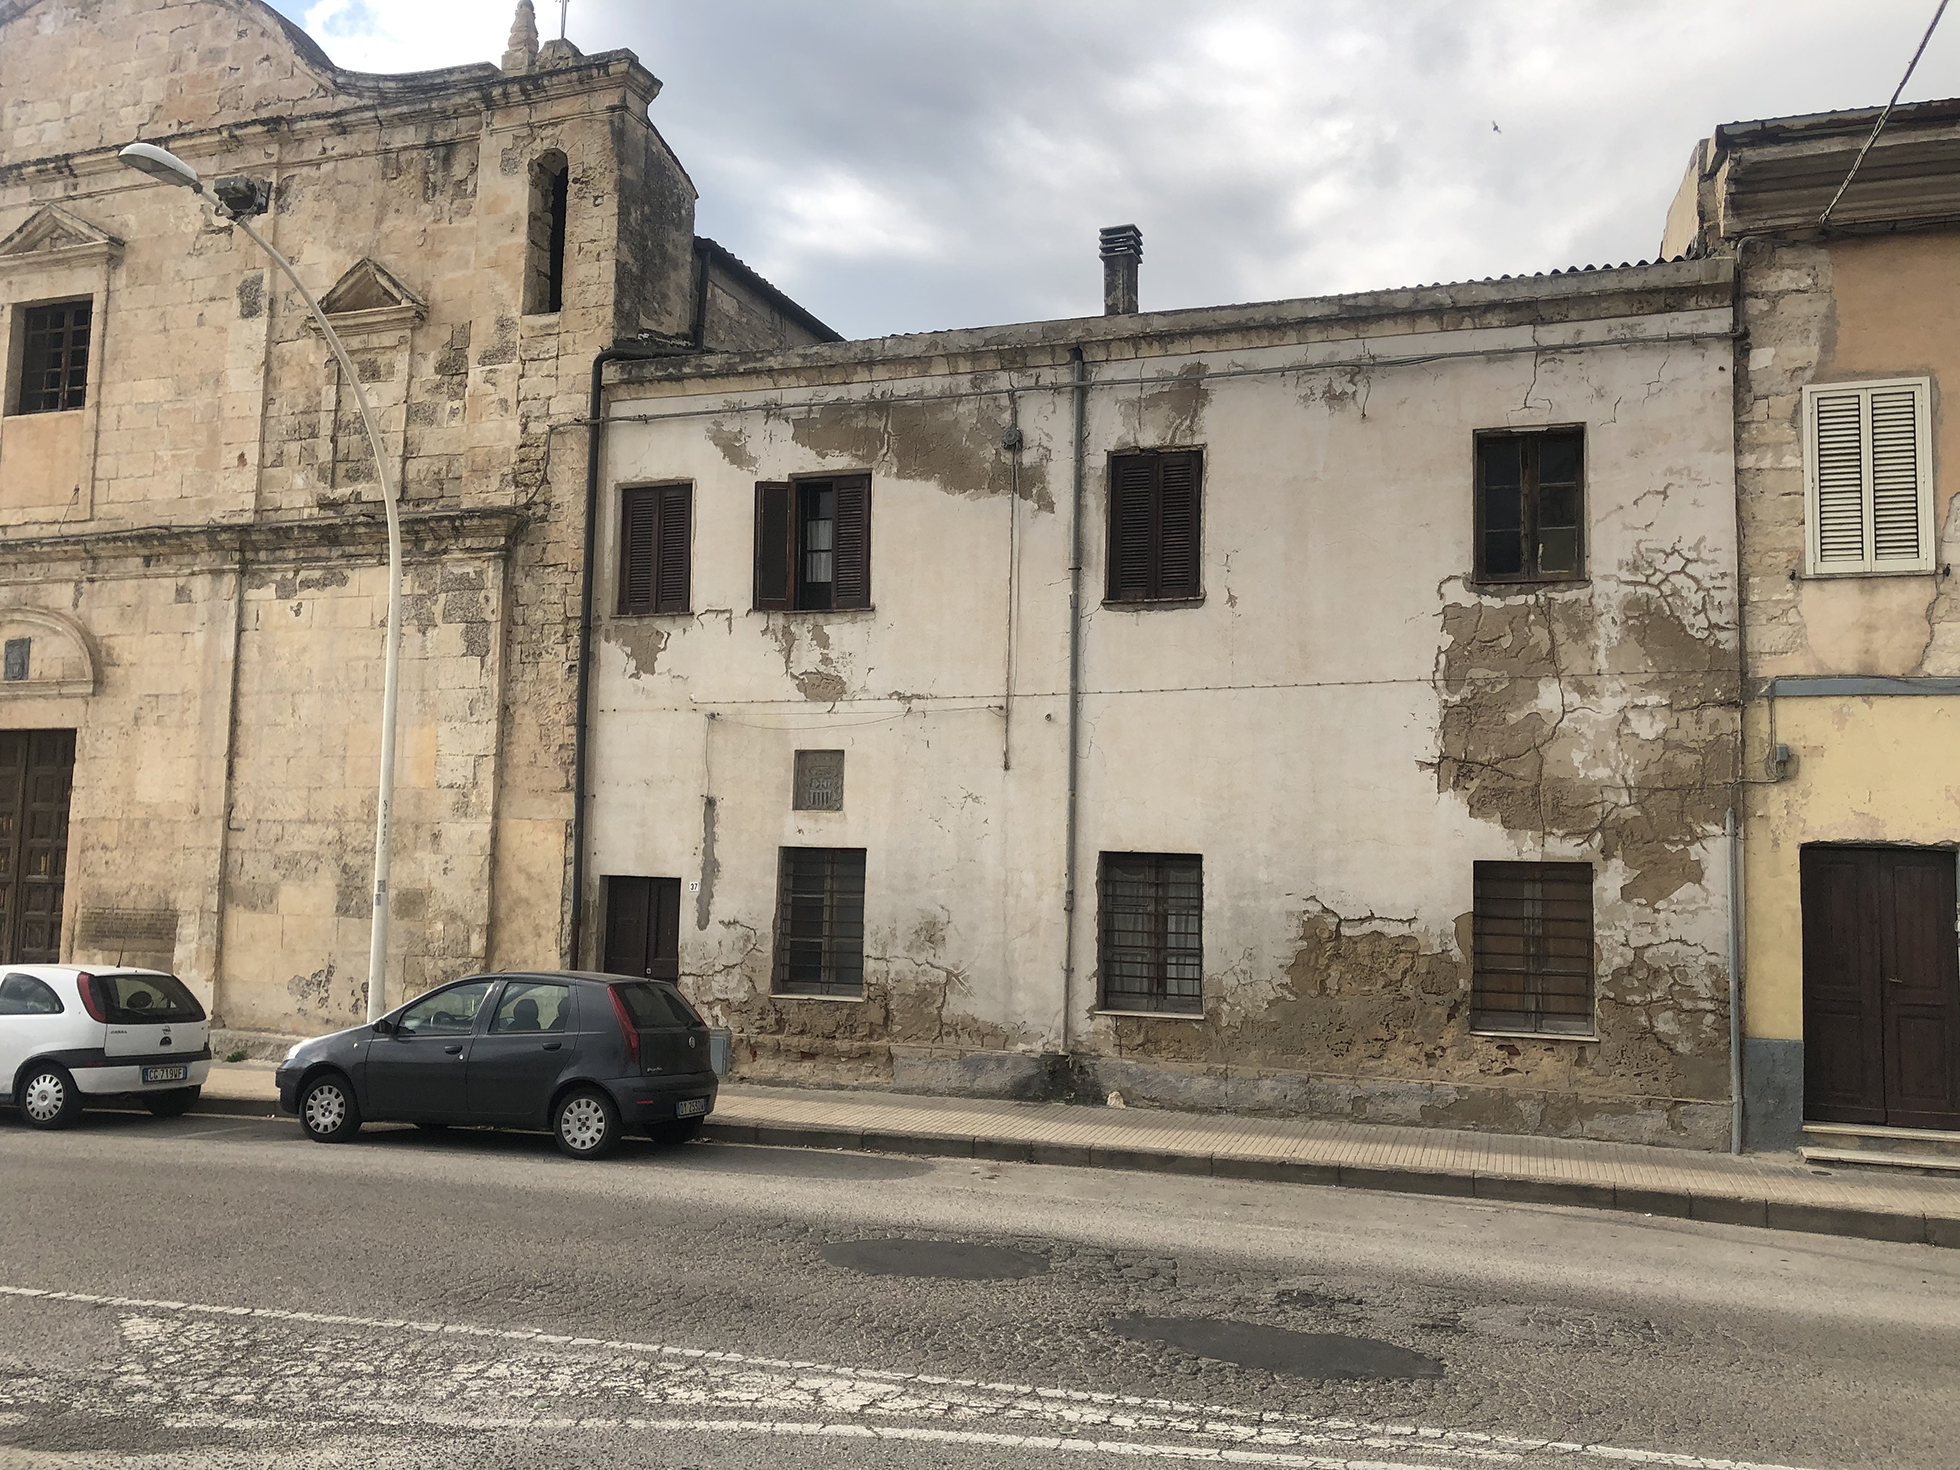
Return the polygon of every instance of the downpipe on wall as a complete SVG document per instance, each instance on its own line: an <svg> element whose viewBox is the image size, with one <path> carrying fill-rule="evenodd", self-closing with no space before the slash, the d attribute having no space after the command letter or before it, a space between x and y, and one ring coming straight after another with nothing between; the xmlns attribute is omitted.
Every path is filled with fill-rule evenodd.
<svg viewBox="0 0 1960 1470"><path fill-rule="evenodd" d="M1072 472L1068 617L1067 779L1066 784L1062 1054L1072 1059L1075 953L1075 898L1078 870L1077 857L1081 615L1082 525L1085 495L1085 445L1087 397L1089 383L1083 351L1077 346L1070 349L1072 404Z"/></svg>
<svg viewBox="0 0 1960 1470"><path fill-rule="evenodd" d="M1739 1155L1743 1150L1744 1122L1742 1045L1743 935L1741 914L1743 871L1740 849L1740 830L1735 806L1731 805L1725 817L1728 870L1728 892L1727 937L1729 984L1729 1050L1731 1093L1731 1153Z"/></svg>

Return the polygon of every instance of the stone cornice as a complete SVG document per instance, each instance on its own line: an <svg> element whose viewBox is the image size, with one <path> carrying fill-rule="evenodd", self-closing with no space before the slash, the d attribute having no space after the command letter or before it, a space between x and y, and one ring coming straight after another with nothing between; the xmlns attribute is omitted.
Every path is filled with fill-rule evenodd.
<svg viewBox="0 0 1960 1470"><path fill-rule="evenodd" d="M257 563L302 561L327 556L349 556L364 560L386 558L387 526L378 506L356 513L287 520L154 526L22 536L0 534L0 569L94 564L106 561L197 558ZM528 522L528 513L520 507L484 507L442 511L406 512L401 516L405 553L425 560L454 553L487 554L504 552Z"/></svg>

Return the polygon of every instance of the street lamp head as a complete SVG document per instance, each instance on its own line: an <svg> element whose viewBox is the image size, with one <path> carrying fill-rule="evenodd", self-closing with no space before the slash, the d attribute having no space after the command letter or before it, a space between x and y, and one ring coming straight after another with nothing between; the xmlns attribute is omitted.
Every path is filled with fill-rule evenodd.
<svg viewBox="0 0 1960 1470"><path fill-rule="evenodd" d="M119 151L119 158L128 165L160 181L188 188L194 192L203 193L203 187L197 171L193 167L163 148L150 144L138 142L126 146Z"/></svg>

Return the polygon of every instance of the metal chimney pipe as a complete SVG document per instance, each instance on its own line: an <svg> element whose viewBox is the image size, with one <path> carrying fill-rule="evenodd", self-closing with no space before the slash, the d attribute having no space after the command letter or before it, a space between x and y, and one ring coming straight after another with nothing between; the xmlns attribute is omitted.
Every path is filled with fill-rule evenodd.
<svg viewBox="0 0 1960 1470"><path fill-rule="evenodd" d="M1105 268L1105 315L1134 314L1139 311L1138 294L1139 269L1142 252L1141 232L1133 223L1100 229L1100 252Z"/></svg>

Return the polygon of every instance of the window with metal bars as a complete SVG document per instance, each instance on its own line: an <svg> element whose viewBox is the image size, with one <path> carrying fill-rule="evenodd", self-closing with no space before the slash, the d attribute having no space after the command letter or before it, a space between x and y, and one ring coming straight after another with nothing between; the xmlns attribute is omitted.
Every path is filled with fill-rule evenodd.
<svg viewBox="0 0 1960 1470"><path fill-rule="evenodd" d="M863 995L865 849L784 848L780 850L779 895L772 987L777 994L856 997Z"/></svg>
<svg viewBox="0 0 1960 1470"><path fill-rule="evenodd" d="M684 613L690 610L691 484L625 488L621 495L621 555L618 608L620 614Z"/></svg>
<svg viewBox="0 0 1960 1470"><path fill-rule="evenodd" d="M85 406L92 323L92 301L82 300L25 308L19 318L22 340L21 370L15 412L23 414L75 410Z"/></svg>
<svg viewBox="0 0 1960 1470"><path fill-rule="evenodd" d="M1584 575L1584 431L1569 429L1520 433L1482 433L1476 437L1476 579L1491 582L1576 580Z"/></svg>
<svg viewBox="0 0 1960 1470"><path fill-rule="evenodd" d="M1103 1009L1119 1011L1150 1011L1177 1014L1202 1014L1202 858L1194 855L1102 853L1099 872L1100 970Z"/></svg>
<svg viewBox="0 0 1960 1470"><path fill-rule="evenodd" d="M1477 1031L1591 1035L1594 1030L1593 923L1592 866L1582 863L1477 862L1474 871L1471 1027Z"/></svg>
<svg viewBox="0 0 1960 1470"><path fill-rule="evenodd" d="M1201 549L1202 452L1197 450L1118 453L1110 458L1106 598L1113 602L1190 601L1202 597Z"/></svg>
<svg viewBox="0 0 1960 1470"><path fill-rule="evenodd" d="M1930 425L1930 380L1921 378L1862 383L1806 386L1803 397L1806 475L1807 558L1809 575L1933 571L1937 560L1934 531Z"/></svg>
<svg viewBox="0 0 1960 1470"><path fill-rule="evenodd" d="M782 482L760 482L756 487L754 607L759 610L841 610L869 608L870 480L867 474Z"/></svg>

